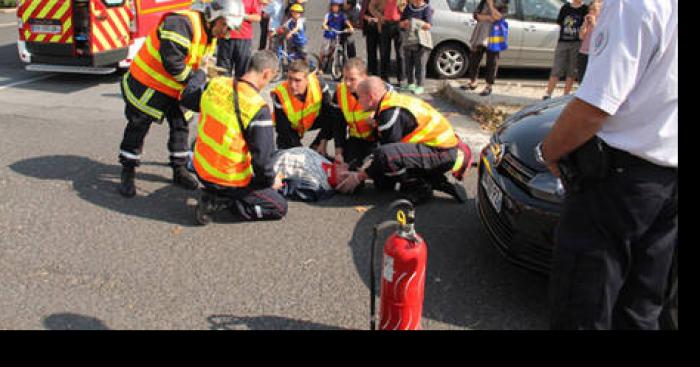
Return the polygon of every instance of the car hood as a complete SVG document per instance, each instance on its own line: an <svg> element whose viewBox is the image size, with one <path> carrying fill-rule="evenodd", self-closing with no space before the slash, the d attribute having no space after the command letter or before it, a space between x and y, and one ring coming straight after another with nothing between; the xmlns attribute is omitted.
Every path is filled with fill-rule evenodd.
<svg viewBox="0 0 700 367"><path fill-rule="evenodd" d="M547 168L537 162L534 155L534 148L548 133L564 108L572 98L572 96L565 96L537 103L524 108L510 117L496 133L496 141L506 146L506 151L511 154L521 162L525 164L529 167L539 172L546 172Z"/></svg>

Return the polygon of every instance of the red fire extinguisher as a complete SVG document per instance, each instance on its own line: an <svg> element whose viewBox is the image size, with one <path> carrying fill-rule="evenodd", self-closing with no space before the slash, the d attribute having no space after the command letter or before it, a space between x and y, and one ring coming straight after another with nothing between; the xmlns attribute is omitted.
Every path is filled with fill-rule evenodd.
<svg viewBox="0 0 700 367"><path fill-rule="evenodd" d="M396 208L396 221L387 221L375 227L371 249L372 253L370 267L371 275L370 279L371 297L371 330L376 330L375 301L375 276L374 272L375 244L378 233L383 230L398 223L398 230L389 237L384 246L381 276L380 305L380 315L379 326L380 330L415 330L420 329L420 325L424 295L424 289L427 259L427 244L415 230L415 211L411 202L407 200L398 200L391 205L392 209Z"/></svg>

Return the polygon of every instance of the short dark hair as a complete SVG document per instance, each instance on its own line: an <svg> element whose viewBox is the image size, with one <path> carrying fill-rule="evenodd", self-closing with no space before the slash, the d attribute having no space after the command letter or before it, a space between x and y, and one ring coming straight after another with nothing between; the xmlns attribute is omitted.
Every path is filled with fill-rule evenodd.
<svg viewBox="0 0 700 367"><path fill-rule="evenodd" d="M306 74L310 73L310 66L308 62L306 60L302 59L297 59L292 61L289 65L288 72L302 72Z"/></svg>
<svg viewBox="0 0 700 367"><path fill-rule="evenodd" d="M278 59L274 52L267 50L261 50L255 52L250 59L248 66L248 71L253 71L261 73L265 70L269 69L277 72L279 67L278 63Z"/></svg>
<svg viewBox="0 0 700 367"><path fill-rule="evenodd" d="M350 70L354 69L357 70L366 75L368 72L367 66L364 60L358 57L356 57L348 60L344 66L344 70Z"/></svg>

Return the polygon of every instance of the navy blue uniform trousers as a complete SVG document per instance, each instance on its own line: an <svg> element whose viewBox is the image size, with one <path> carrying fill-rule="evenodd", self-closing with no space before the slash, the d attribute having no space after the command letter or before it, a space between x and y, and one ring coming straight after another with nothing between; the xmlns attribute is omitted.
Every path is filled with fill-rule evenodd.
<svg viewBox="0 0 700 367"><path fill-rule="evenodd" d="M568 194L557 232L550 281L550 326L554 329L657 329L677 239L677 212L678 182L676 169L658 166L638 158L627 158L623 164L612 162L613 168L607 178L585 183L580 191Z"/></svg>
<svg viewBox="0 0 700 367"><path fill-rule="evenodd" d="M244 219L248 221L265 220L277 220L282 218L286 215L288 207L286 199L280 194L272 188L228 188L213 184L200 179L204 187L204 191L219 197L224 197L231 200L229 207L237 212Z"/></svg>
<svg viewBox="0 0 700 367"><path fill-rule="evenodd" d="M457 148L444 149L431 147L422 144L402 143L392 143L379 146L373 153L374 157L372 163L366 172L373 180L376 188L380 190L393 190L397 182L404 186L412 180L416 179L429 181L432 177L443 175L454 166L457 155Z"/></svg>

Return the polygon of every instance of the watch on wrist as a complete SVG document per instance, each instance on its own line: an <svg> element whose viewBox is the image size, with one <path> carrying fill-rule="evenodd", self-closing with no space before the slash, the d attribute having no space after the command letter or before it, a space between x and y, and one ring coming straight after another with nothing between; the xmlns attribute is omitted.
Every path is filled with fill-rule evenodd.
<svg viewBox="0 0 700 367"><path fill-rule="evenodd" d="M546 166L548 163L544 158L542 151L542 148L543 142L539 142L535 147L534 149L535 157L536 161L541 164Z"/></svg>

